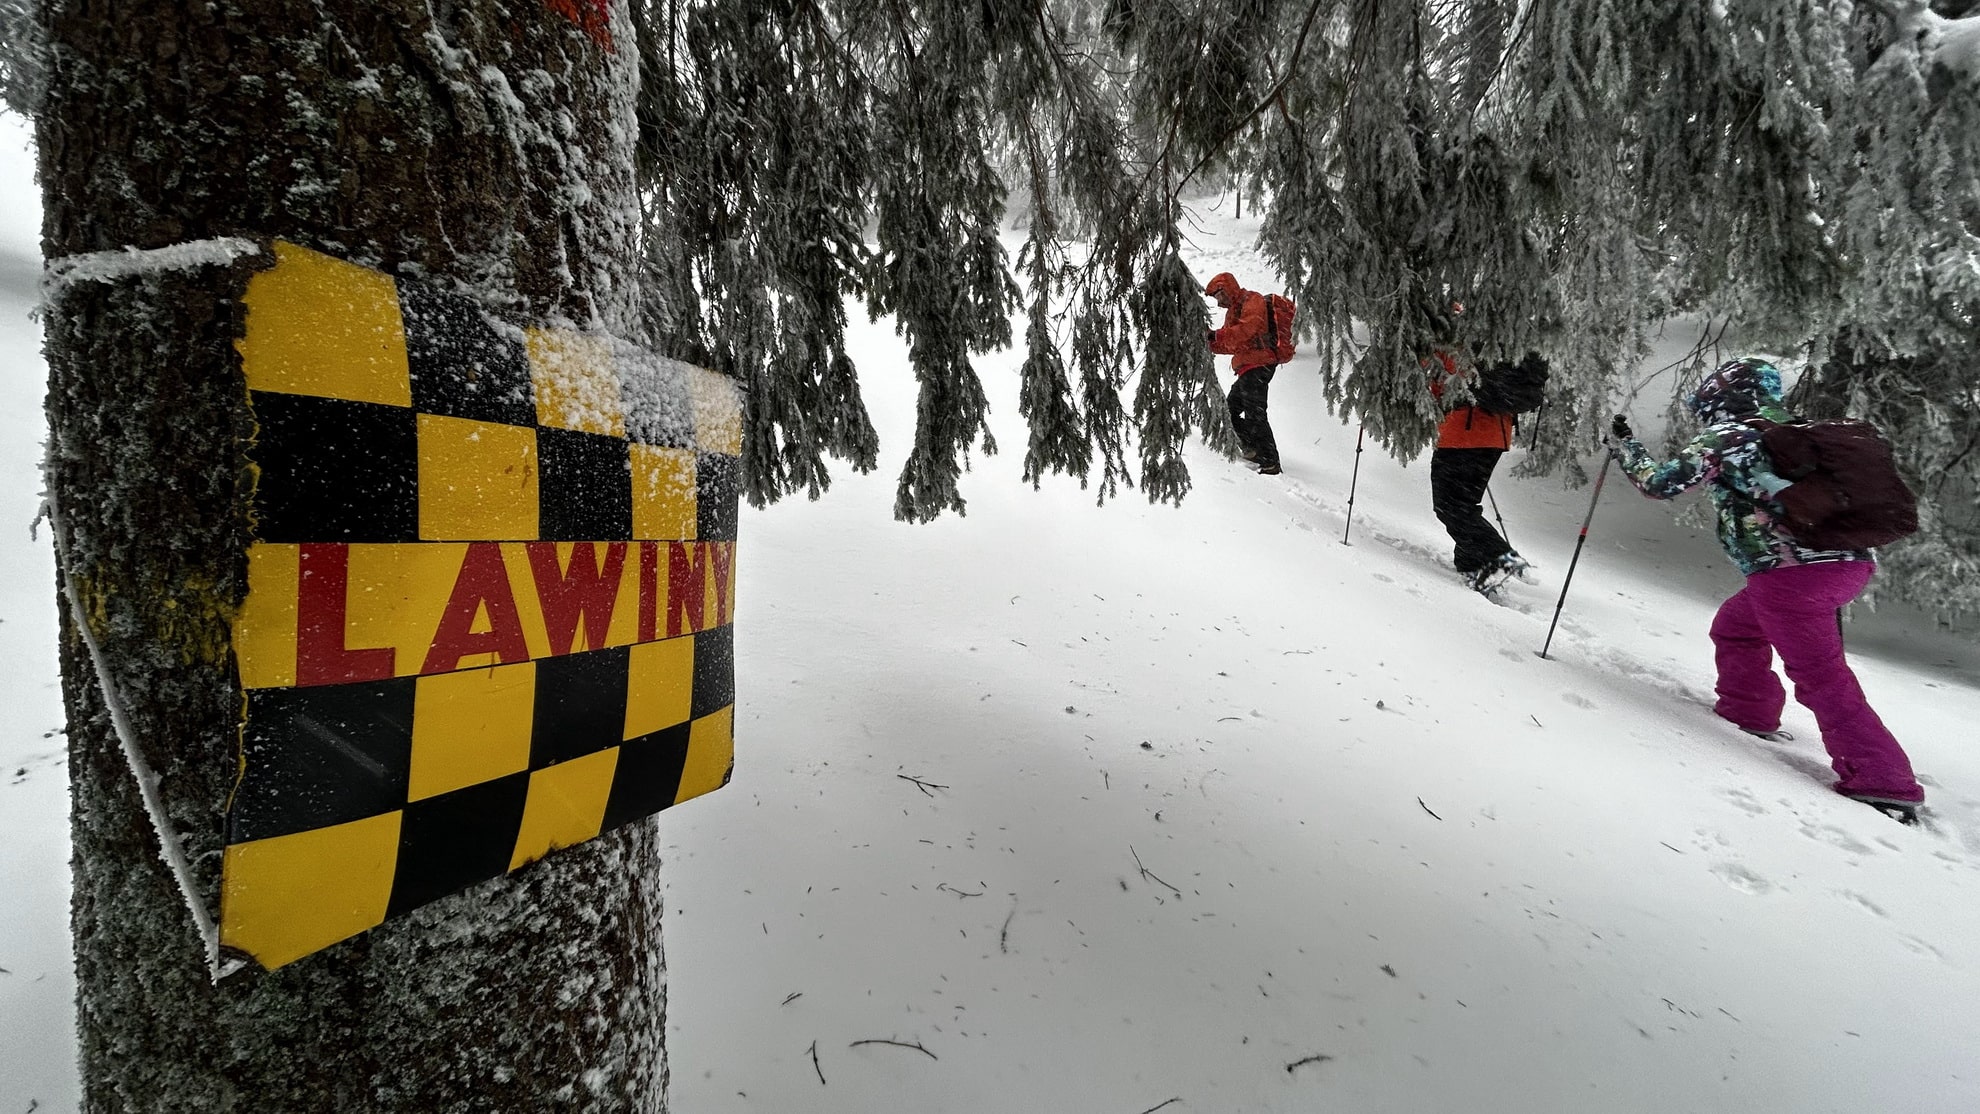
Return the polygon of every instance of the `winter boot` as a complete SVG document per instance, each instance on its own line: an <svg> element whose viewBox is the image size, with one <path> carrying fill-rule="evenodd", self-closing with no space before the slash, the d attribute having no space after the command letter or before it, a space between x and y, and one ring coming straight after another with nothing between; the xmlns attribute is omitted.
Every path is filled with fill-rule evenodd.
<svg viewBox="0 0 1980 1114"><path fill-rule="evenodd" d="M1794 741L1794 736L1789 732L1783 729L1759 730L1740 728L1746 733L1762 740L1777 743L1787 743Z"/></svg>
<svg viewBox="0 0 1980 1114"><path fill-rule="evenodd" d="M1275 461L1263 464L1257 469L1257 473L1261 475L1278 475L1282 474L1282 468L1278 462Z"/></svg>

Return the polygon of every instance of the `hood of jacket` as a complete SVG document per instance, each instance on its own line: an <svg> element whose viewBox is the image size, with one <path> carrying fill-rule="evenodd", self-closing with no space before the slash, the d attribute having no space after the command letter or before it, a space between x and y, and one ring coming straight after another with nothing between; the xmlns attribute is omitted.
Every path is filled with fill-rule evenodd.
<svg viewBox="0 0 1980 1114"><path fill-rule="evenodd" d="M1758 357L1743 357L1723 363L1684 399L1685 407L1702 422L1713 423L1742 420L1779 407L1782 394L1782 375L1771 362Z"/></svg>

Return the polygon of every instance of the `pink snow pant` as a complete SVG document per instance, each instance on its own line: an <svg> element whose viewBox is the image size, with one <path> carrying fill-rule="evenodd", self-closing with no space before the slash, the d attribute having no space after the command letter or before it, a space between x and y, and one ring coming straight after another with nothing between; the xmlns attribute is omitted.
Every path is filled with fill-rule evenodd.
<svg viewBox="0 0 1980 1114"><path fill-rule="evenodd" d="M1868 703L1858 681L1845 660L1838 609L1860 595L1876 570L1872 561L1846 561L1780 567L1749 575L1745 587L1721 604L1709 633L1715 645L1718 676L1716 713L1749 732L1778 729L1786 694L1771 665L1777 651L1799 702L1813 712L1839 780L1834 788L1839 792L1921 802L1924 795L1905 752Z"/></svg>

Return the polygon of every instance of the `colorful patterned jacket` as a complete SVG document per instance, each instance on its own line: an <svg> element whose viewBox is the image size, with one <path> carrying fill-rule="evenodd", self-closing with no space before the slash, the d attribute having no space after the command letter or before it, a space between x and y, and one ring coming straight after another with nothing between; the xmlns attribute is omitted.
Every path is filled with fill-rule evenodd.
<svg viewBox="0 0 1980 1114"><path fill-rule="evenodd" d="M1623 439L1611 450L1633 484L1649 498L1670 499L1702 483L1711 483L1709 492L1717 511L1719 540L1733 562L1746 575L1792 565L1875 559L1868 550L1816 550L1797 546L1778 524L1779 510L1771 496L1789 484L1772 472L1758 431L1737 420L1723 420L1711 424L1689 442L1672 461L1656 462L1636 438ZM1757 416L1779 424L1799 420L1776 403L1761 403Z"/></svg>

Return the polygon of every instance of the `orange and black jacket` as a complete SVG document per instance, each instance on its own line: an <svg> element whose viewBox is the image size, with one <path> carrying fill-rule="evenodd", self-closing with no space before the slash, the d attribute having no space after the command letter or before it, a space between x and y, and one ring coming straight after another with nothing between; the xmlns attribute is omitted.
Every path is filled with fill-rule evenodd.
<svg viewBox="0 0 1980 1114"><path fill-rule="evenodd" d="M1453 449L1478 448L1509 450L1512 442L1512 418L1507 415L1494 414L1473 405L1462 405L1449 411L1440 425L1436 447ZM1433 396L1441 399L1448 380L1461 377L1449 352L1439 349L1434 356L1442 364L1442 375L1433 375L1430 385Z"/></svg>
<svg viewBox="0 0 1980 1114"><path fill-rule="evenodd" d="M1210 346L1213 353L1232 356L1232 370L1239 376L1255 368L1275 366L1278 361L1272 342L1266 297L1259 292L1240 290L1236 304L1227 309L1223 326L1210 334Z"/></svg>

